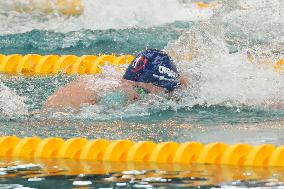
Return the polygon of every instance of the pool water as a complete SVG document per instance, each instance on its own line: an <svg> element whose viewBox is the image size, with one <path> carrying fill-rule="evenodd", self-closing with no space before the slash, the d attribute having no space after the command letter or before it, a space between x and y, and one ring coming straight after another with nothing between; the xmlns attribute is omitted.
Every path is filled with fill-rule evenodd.
<svg viewBox="0 0 284 189"><path fill-rule="evenodd" d="M253 168L227 167L222 167L214 165L182 165L154 164L156 165L145 164L106 163L68 160L24 160L11 162L11 160L3 159L1 165L1 188L50 188L50 186L64 188L192 188L196 187L201 188L257 188L261 187L266 188L279 188L283 187L283 169Z"/></svg>
<svg viewBox="0 0 284 189"><path fill-rule="evenodd" d="M230 144L237 143L247 143L255 145L266 143L278 145L284 144L283 132L284 104L284 75L274 72L272 63L283 57L284 51L284 43L283 0L256 1L240 1L221 0L215 9L199 9L192 2L179 0L135 1L123 0L119 2L110 1L109 6L105 6L105 0L92 1L84 0L86 9L83 15L76 17L65 17L57 15L45 15L37 12L31 13L19 13L12 11L0 3L0 54L74 54L79 56L87 54L135 54L147 48L165 49L172 55L180 70L189 75L191 85L188 89L176 91L178 102L162 96L153 96L126 106L112 109L95 106L83 106L80 112L67 110L40 112L44 102L55 90L79 76L68 76L61 74L50 76L1 75L0 116L1 123L0 136L11 135L22 137L32 136L69 138L74 137L85 137L91 139L103 138L111 140L128 139L135 141L148 140L159 142L166 141L197 141L205 143L220 141ZM3 159L0 164L0 188L50 188L50 186L62 188L181 188L197 187L206 188L232 188L283 187L283 169L215 166L207 165L135 165L120 163L87 162L68 160ZM197 48L199 52L191 59L186 57ZM111 70L107 65L103 74L107 75Z"/></svg>

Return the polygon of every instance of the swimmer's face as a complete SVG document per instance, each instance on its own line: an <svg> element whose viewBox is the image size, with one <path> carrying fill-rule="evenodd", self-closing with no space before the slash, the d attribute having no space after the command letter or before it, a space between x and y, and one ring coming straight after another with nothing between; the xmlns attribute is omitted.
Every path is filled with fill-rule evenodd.
<svg viewBox="0 0 284 189"><path fill-rule="evenodd" d="M137 88L141 88L150 93L155 94L161 93L166 91L165 89L154 85L150 83L135 82L133 81L123 79L123 83L122 81L123 87L126 91L127 89L127 93L129 97L129 98L134 99L140 99L140 94L134 89Z"/></svg>
<svg viewBox="0 0 284 189"><path fill-rule="evenodd" d="M144 90L150 92L148 93L156 94L164 92L166 92L166 90L164 88L156 86L150 83L134 82L132 83L133 87L136 87L144 89Z"/></svg>

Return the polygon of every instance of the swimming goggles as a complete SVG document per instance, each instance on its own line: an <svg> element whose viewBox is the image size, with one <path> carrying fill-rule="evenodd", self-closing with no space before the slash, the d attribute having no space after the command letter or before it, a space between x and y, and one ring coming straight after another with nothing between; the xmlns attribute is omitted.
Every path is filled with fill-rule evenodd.
<svg viewBox="0 0 284 189"><path fill-rule="evenodd" d="M142 87L136 86L134 86L134 90L140 95L150 94L149 93L151 92L149 90Z"/></svg>

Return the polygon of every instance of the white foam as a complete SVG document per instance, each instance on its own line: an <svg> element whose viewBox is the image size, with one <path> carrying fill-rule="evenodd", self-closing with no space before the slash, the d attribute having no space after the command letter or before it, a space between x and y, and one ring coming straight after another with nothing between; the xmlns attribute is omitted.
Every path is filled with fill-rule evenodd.
<svg viewBox="0 0 284 189"><path fill-rule="evenodd" d="M2 175L6 175L8 173L4 171L0 171L0 177Z"/></svg>
<svg viewBox="0 0 284 189"><path fill-rule="evenodd" d="M122 187L126 187L127 185L127 183L116 183L117 186Z"/></svg>
<svg viewBox="0 0 284 189"><path fill-rule="evenodd" d="M141 1L137 0L123 0L119 1L107 0L100 0L96 1L85 1L86 7L86 13L78 19L85 25L84 28L90 28L88 29L98 28L102 29L115 28L127 28L136 26L137 27L148 27L162 24L172 22L178 20L199 20L209 18L211 11L207 12L200 10L195 7L187 8L183 6L176 0L158 0L154 1L150 0L145 0Z"/></svg>
<svg viewBox="0 0 284 189"><path fill-rule="evenodd" d="M142 0L144 1L136 0L122 0L118 1L108 0L84 0L83 3L85 7L85 10L82 16L69 18L56 15L43 15L37 12L31 13L21 13L9 10L9 3L3 3L5 0L0 0L0 22L1 26L0 30L0 34L9 34L26 32L34 29L64 32L71 31L78 31L84 29L89 29L93 30L102 29L118 29L134 27L148 27L155 26L176 21L193 21L209 19L213 12L209 9L199 9L195 6L184 6L177 0Z"/></svg>
<svg viewBox="0 0 284 189"><path fill-rule="evenodd" d="M167 182L167 179L166 179L159 177L149 177L142 179L143 181L148 182Z"/></svg>
<svg viewBox="0 0 284 189"><path fill-rule="evenodd" d="M216 15L216 18L212 17L210 21L196 24L191 30L185 33L175 42L169 44L167 48L168 52L172 54L178 64L179 68L190 75L190 81L191 85L190 89L185 91L184 97L181 103L186 106L201 105L209 106L213 105L236 106L267 106L271 107L275 104L284 106L284 100L283 96L284 88L284 75L276 73L273 69L273 62L280 58L279 54L274 54L272 51L278 48L279 51L283 50L283 41L280 40L266 41L268 36L279 39L280 33L274 33L274 31L279 31L284 25L283 21L274 13L275 9L279 11L279 8L272 9L265 6L265 11L261 8L253 8L254 17L246 17L247 13L251 13L248 9L245 13L240 10L235 10L227 16L226 12ZM232 19L232 22L237 22L233 18L239 19L239 23L245 23L239 26L240 30L238 34L244 40L239 42L238 38L231 37L228 29L224 26L224 19L226 24L233 24L227 21ZM254 32L249 32L251 28L263 28L266 24L262 22L259 23L254 21L264 17L276 25L273 30L265 29L265 34ZM240 49L239 53L230 54L225 40L229 39L235 44L239 45ZM261 42L253 42L252 33L255 35L260 35L266 39ZM253 62L249 61L247 57L247 52L254 51L254 58ZM267 61L271 64L261 64L260 61ZM185 58L192 54L192 61ZM243 16L237 18L234 13ZM268 12L272 12L268 18ZM247 23L252 23L249 27ZM259 55L265 54L264 57Z"/></svg>
<svg viewBox="0 0 284 189"><path fill-rule="evenodd" d="M239 47L248 46L254 46L254 51L260 51L257 53L266 53L271 50L278 51L282 51L283 56L284 34L284 1L280 0L269 0L265 1L251 0L253 1L240 0L240 9L235 9L225 14L220 14L221 19L227 26L227 33L232 33L230 41L235 41ZM258 46L256 46L252 43L258 43Z"/></svg>
<svg viewBox="0 0 284 189"><path fill-rule="evenodd" d="M85 186L90 185L93 183L90 181L74 181L73 184L75 186Z"/></svg>
<svg viewBox="0 0 284 189"><path fill-rule="evenodd" d="M44 178L34 177L33 178L29 178L28 181L32 182L36 182L40 181L45 180Z"/></svg>
<svg viewBox="0 0 284 189"><path fill-rule="evenodd" d="M28 163L30 164L22 164L18 165L10 166L7 167L7 171L9 171L14 170L12 171L21 169L25 170L37 168L41 168L41 166L36 164Z"/></svg>
<svg viewBox="0 0 284 189"><path fill-rule="evenodd" d="M129 175L142 175L146 173L146 171L144 170L139 171L141 170L132 170L130 171L123 171L122 174Z"/></svg>
<svg viewBox="0 0 284 189"><path fill-rule="evenodd" d="M25 98L18 95L13 91L7 87L2 83L0 83L0 91L1 89L0 98L0 115L4 116L13 117L13 116L26 115L28 114L28 109L26 105L25 104Z"/></svg>
<svg viewBox="0 0 284 189"><path fill-rule="evenodd" d="M153 188L153 185L147 184L143 185L145 184L134 184L133 187L136 188Z"/></svg>

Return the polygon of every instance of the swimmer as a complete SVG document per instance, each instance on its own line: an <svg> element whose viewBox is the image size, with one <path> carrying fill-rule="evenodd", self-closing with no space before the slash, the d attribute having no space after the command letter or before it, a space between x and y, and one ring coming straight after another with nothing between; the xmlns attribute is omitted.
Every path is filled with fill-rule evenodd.
<svg viewBox="0 0 284 189"><path fill-rule="evenodd" d="M150 93L154 94L163 93L171 93L178 88L185 86L187 86L187 82L184 76L181 76L171 58L164 51L152 49L149 49L139 53L126 70L122 78L121 78L118 86L112 86L114 87L103 95L99 85L95 90L91 90L88 86L90 83L84 78L80 78L69 83L58 90L48 98L44 105L45 108L54 108L69 107L77 109L84 104L97 104L112 103L117 104L130 103L138 100Z"/></svg>

